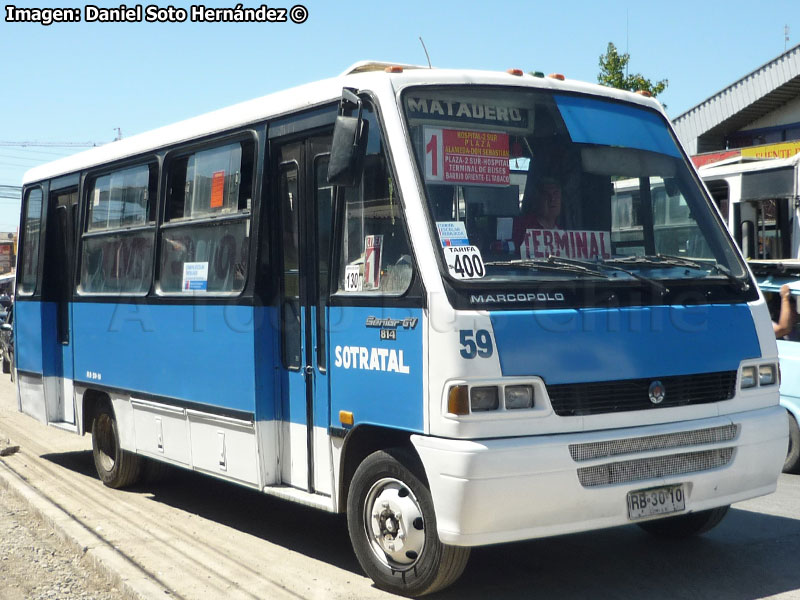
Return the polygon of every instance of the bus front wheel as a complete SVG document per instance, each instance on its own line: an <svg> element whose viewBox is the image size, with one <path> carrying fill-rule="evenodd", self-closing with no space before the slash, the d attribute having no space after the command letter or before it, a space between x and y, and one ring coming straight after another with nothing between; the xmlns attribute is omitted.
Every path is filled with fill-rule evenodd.
<svg viewBox="0 0 800 600"><path fill-rule="evenodd" d="M684 538L702 534L710 530L720 523L729 510L730 505L656 520L639 523L640 527L649 533L660 537L671 538Z"/></svg>
<svg viewBox="0 0 800 600"><path fill-rule="evenodd" d="M789 420L789 446L783 469L783 472L788 473L800 472L800 427L793 414L787 411L787 415Z"/></svg>
<svg viewBox="0 0 800 600"><path fill-rule="evenodd" d="M466 565L470 552L469 548L444 545L438 537L432 499L421 468L413 455L405 449L395 448L373 453L364 460L354 474L347 500L348 530L355 553L361 566L379 588L406 596L418 596L434 592L450 585L460 576Z"/></svg>
<svg viewBox="0 0 800 600"><path fill-rule="evenodd" d="M138 481L141 473L142 460L138 455L121 449L119 440L118 427L113 411L109 407L105 406L100 408L92 423L92 444L94 463L99 477L106 486L117 489L132 485Z"/></svg>

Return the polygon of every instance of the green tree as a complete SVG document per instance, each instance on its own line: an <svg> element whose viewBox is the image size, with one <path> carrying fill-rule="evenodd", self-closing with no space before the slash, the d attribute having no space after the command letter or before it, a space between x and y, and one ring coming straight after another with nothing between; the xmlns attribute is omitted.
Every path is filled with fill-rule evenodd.
<svg viewBox="0 0 800 600"><path fill-rule="evenodd" d="M626 74L627 67L630 60L629 53L620 54L614 44L609 42L606 53L599 57L600 72L598 76L598 82L603 85L630 91L644 90L656 97L668 87L668 80L664 79L654 83L640 73Z"/></svg>

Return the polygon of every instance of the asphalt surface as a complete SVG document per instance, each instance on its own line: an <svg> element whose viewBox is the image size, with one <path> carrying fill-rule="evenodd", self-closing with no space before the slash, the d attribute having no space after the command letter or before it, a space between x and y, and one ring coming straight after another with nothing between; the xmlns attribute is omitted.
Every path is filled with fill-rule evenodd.
<svg viewBox="0 0 800 600"><path fill-rule="evenodd" d="M9 380L3 377L0 381L0 437L20 446L20 452L0 459L0 486L26 502L28 507L83 556L81 564L107 577L129 598L246 598L251 599L296 598L389 598L394 596L377 590L361 572L350 546L344 518L273 498L190 472L174 470L165 481L122 491L105 488L94 475L90 439L42 425L16 411L15 391ZM762 598L800 599L800 475L782 475L776 494L735 505L721 524L707 535L686 541L657 541L635 526L475 549L463 577L451 588L431 598L468 600L472 599L561 598L660 599L691 598L739 600Z"/></svg>

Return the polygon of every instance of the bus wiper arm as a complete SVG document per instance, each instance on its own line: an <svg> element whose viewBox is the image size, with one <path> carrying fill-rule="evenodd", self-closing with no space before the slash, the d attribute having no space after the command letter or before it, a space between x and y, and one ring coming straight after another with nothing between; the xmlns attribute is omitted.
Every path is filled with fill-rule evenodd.
<svg viewBox="0 0 800 600"><path fill-rule="evenodd" d="M663 295L669 292L668 288L657 280L644 276L614 264L608 264L609 261L601 261L603 262L589 263L601 269L607 269L622 272L632 277L649 285ZM585 267L586 262L562 257L549 256L547 261L553 264L561 264Z"/></svg>
<svg viewBox="0 0 800 600"><path fill-rule="evenodd" d="M746 277L737 278L728 267L719 263L716 263L710 267L715 271L724 275L727 279L733 283L742 291L747 291L750 289L750 285Z"/></svg>
<svg viewBox="0 0 800 600"><path fill-rule="evenodd" d="M500 266L533 268L544 271L563 272L593 277L609 278L608 275L597 270L588 268L584 265L578 264L557 263L550 260L532 259L516 259L505 261L491 261L484 263L487 266Z"/></svg>
<svg viewBox="0 0 800 600"><path fill-rule="evenodd" d="M706 268L699 263L679 256L668 255L664 254L655 254L657 255L633 256L605 260L605 264L611 263L616 264L643 265L657 267L684 267L700 269Z"/></svg>

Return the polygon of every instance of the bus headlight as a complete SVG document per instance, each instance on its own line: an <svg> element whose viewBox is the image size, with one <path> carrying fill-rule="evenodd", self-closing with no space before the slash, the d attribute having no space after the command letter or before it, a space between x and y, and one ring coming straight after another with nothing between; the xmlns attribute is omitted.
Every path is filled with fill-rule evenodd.
<svg viewBox="0 0 800 600"><path fill-rule="evenodd" d="M474 387L470 389L470 404L472 412L476 412L494 410L498 409L499 405L498 388L495 386L487 386L485 387Z"/></svg>
<svg viewBox="0 0 800 600"><path fill-rule="evenodd" d="M756 372L756 366L747 366L742 368L741 380L740 385L741 389L745 389L754 387L757 385Z"/></svg>
<svg viewBox="0 0 800 600"><path fill-rule="evenodd" d="M763 386L766 385L772 385L776 383L777 379L776 372L776 368L775 364L767 364L759 366L759 385Z"/></svg>
<svg viewBox="0 0 800 600"><path fill-rule="evenodd" d="M506 386L504 394L505 408L508 409L522 409L531 408L533 405L533 388L529 385L517 385L513 386Z"/></svg>

